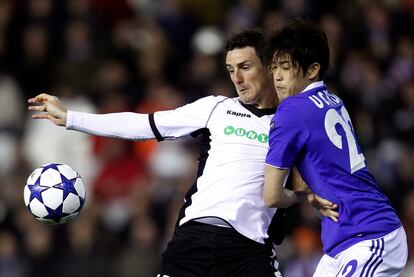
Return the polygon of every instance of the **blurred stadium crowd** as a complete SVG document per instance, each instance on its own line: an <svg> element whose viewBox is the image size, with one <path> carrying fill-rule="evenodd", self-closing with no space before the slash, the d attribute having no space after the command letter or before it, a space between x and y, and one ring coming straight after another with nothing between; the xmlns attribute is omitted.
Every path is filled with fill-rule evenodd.
<svg viewBox="0 0 414 277"><path fill-rule="evenodd" d="M31 276L155 276L161 252L170 238L185 192L193 182L197 165L197 146L189 138L174 142L134 142L92 137L55 127L49 122L31 120L26 108L26 99L42 92L58 95L69 109L99 113L129 111L146 113L162 109L169 109L210 94L236 95L225 69L223 51L224 40L233 32L256 26L268 31L294 16L305 16L320 22L328 35L331 51L331 66L326 80L331 91L335 92L346 102L369 167L399 212L408 234L410 259L404 276L414 276L414 0L349 0L345 1L315 0L201 0L0 0L0 276L10 277ZM47 162L60 162L68 164L80 173L88 187L87 204L78 219L69 225L51 227L37 222L23 206L23 188L30 171ZM280 265L285 277L306 277L311 275L321 255L317 214L310 208L305 206L295 206L289 235L279 250Z"/></svg>

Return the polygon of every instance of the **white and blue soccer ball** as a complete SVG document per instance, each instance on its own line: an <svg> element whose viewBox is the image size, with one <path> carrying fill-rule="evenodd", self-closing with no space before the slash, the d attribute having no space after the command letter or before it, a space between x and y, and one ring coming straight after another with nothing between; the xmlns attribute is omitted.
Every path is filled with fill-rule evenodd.
<svg viewBox="0 0 414 277"><path fill-rule="evenodd" d="M84 205L86 193L83 181L79 174L69 166L64 164L51 163L42 166L34 170L28 178L24 190L24 200L25 204L34 217L40 221L51 224L62 224L73 220L79 213Z"/></svg>

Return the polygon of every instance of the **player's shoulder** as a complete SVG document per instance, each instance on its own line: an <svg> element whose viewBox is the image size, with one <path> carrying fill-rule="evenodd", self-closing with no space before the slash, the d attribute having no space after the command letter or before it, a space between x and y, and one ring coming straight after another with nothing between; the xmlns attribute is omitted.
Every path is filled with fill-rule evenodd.
<svg viewBox="0 0 414 277"><path fill-rule="evenodd" d="M196 102L212 103L216 103L223 102L227 100L233 99L226 96L218 95L211 95L200 98Z"/></svg>
<svg viewBox="0 0 414 277"><path fill-rule="evenodd" d="M343 105L342 100L336 95L332 93L325 89L315 90L301 93L296 95L290 96L283 100L280 105L285 108L295 109L299 112L305 112L309 110L317 109L318 110L326 108L330 108L339 106Z"/></svg>
<svg viewBox="0 0 414 277"><path fill-rule="evenodd" d="M295 111L296 110L300 110L300 107L305 104L306 104L306 99L303 95L300 94L296 95L290 96L286 98L279 103L278 110L291 110Z"/></svg>
<svg viewBox="0 0 414 277"><path fill-rule="evenodd" d="M208 107L213 109L220 106L225 105L233 105L233 104L238 102L237 99L239 98L235 97L231 97L220 95L210 95L199 99L195 102L202 106L206 108Z"/></svg>
<svg viewBox="0 0 414 277"><path fill-rule="evenodd" d="M306 104L317 109L333 108L336 107L343 105L343 103L341 99L335 94L329 91L326 87L327 86L323 86L303 93L303 99L306 100Z"/></svg>
<svg viewBox="0 0 414 277"><path fill-rule="evenodd" d="M290 96L281 101L277 109L275 116L275 120L290 122L290 123L295 122L299 123L300 122L304 122L308 116L309 112L308 104L306 99L303 95L297 94L299 95Z"/></svg>
<svg viewBox="0 0 414 277"><path fill-rule="evenodd" d="M194 112L203 113L210 113L223 103L225 103L230 102L231 98L224 96L210 95L198 99L194 101L183 106L182 108L188 110L193 110Z"/></svg>

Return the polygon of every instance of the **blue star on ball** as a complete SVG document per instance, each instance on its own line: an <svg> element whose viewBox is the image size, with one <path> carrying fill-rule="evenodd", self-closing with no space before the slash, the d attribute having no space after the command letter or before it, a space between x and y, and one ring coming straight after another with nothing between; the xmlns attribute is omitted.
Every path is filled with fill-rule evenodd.
<svg viewBox="0 0 414 277"><path fill-rule="evenodd" d="M69 194L70 193L74 193L72 194L78 195L78 194L75 188L75 185L77 178L72 179L70 180L61 174L62 182L63 183L58 184L53 187L61 189L63 190L63 199L67 199L66 198Z"/></svg>

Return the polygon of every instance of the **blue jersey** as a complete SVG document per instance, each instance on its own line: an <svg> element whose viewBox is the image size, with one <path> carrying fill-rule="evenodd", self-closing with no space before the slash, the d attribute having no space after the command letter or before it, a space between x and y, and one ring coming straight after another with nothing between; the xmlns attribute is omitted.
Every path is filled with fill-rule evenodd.
<svg viewBox="0 0 414 277"><path fill-rule="evenodd" d="M319 86L311 88L297 95L286 98L279 106L275 115L272 120L269 138L270 149L267 156L266 163L277 168L287 169L296 165L303 178L314 192L324 198L339 205L339 222L337 223L326 217L322 218L322 241L324 245L324 252L332 257L354 244L363 240L376 238L385 235L401 226L400 220L390 202L380 189L374 178L367 169L364 157L357 143L349 115L342 102L338 97L328 92L325 85L321 81Z"/></svg>

